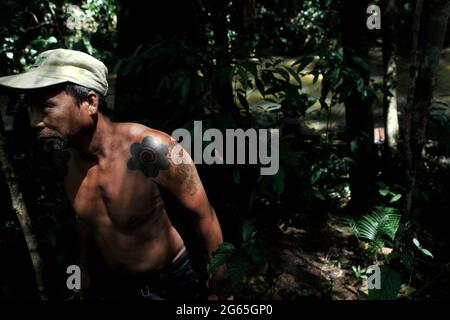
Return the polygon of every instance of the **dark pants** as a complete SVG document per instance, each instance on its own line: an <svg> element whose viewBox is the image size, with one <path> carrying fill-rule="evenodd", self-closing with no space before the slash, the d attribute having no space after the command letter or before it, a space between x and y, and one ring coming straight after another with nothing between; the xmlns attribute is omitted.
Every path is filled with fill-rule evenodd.
<svg viewBox="0 0 450 320"><path fill-rule="evenodd" d="M206 288L193 268L190 262L188 253L186 250L182 255L169 265L159 272L151 272L138 275L109 273L101 291L100 296L106 299L162 300L184 299L193 300L197 300L204 299L206 295Z"/></svg>

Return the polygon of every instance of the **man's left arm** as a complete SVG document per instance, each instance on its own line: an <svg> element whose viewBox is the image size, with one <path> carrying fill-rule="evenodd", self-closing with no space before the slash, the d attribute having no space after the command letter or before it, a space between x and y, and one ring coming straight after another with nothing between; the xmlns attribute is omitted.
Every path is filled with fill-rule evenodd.
<svg viewBox="0 0 450 320"><path fill-rule="evenodd" d="M208 261L211 261L212 253L218 249L219 245L223 243L223 238L221 228L216 213L210 203L195 166L188 152L184 149L175 140L170 139L167 156L170 164L166 170L161 170L155 179L155 181L168 190L179 200L181 204L194 213L195 219L195 226L197 234L208 256ZM223 265L214 272L210 281L210 287L213 292L221 297L225 297L227 291L224 279L224 274L227 268Z"/></svg>

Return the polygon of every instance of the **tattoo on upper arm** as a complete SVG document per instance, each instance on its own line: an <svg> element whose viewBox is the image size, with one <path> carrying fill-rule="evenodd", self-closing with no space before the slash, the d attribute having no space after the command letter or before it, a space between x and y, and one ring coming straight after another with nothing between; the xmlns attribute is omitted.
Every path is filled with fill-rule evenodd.
<svg viewBox="0 0 450 320"><path fill-rule="evenodd" d="M161 144L156 142L154 138L150 136L146 136L141 143L133 143L130 148L131 157L128 161L127 166L129 170L139 170L143 172L146 177L156 177L159 173L160 170L168 170L171 166L174 171L173 179L176 179L177 183L184 186L189 194L189 195L193 195L197 192L199 184L199 179L195 171L195 167L191 160L189 163L183 163L177 164L172 161L171 156L173 149L178 143L174 141L168 144ZM182 157L187 156L184 150L180 148L178 157Z"/></svg>
<svg viewBox="0 0 450 320"><path fill-rule="evenodd" d="M187 191L191 196L195 194L198 190L199 180L197 175L194 170L195 166L191 161L186 161L189 163L182 163L175 165L176 175L177 179L186 187ZM169 154L172 155L173 148L179 144L175 141L169 144ZM180 148L178 152L177 157L182 158L187 156L184 150Z"/></svg>
<svg viewBox="0 0 450 320"><path fill-rule="evenodd" d="M180 180L187 188L188 193L192 196L197 192L198 188L198 183L197 178L194 171L193 165L187 164L181 164L177 166L177 173Z"/></svg>
<svg viewBox="0 0 450 320"><path fill-rule="evenodd" d="M170 164L168 158L168 146L164 144L160 144L156 142L154 138L150 136L146 136L141 143L133 143L130 148L131 157L127 164L128 169L133 170L141 170L145 176L150 177L156 177L160 170L165 170L169 169Z"/></svg>

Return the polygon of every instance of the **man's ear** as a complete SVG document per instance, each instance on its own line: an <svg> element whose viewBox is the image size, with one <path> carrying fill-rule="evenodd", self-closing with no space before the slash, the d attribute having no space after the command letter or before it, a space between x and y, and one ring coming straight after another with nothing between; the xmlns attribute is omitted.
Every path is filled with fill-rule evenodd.
<svg viewBox="0 0 450 320"><path fill-rule="evenodd" d="M89 91L87 97L88 109L89 115L91 115L92 116L97 114L98 110L99 100L98 96L93 90Z"/></svg>

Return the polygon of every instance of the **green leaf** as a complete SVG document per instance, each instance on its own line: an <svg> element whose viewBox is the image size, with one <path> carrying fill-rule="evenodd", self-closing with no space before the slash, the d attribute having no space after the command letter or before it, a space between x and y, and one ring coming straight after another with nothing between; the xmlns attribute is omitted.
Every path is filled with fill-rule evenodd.
<svg viewBox="0 0 450 320"><path fill-rule="evenodd" d="M186 75L182 75L177 78L176 79L173 86L173 90L176 90L183 82L186 78Z"/></svg>
<svg viewBox="0 0 450 320"><path fill-rule="evenodd" d="M430 251L424 248L420 248L420 249L422 252L423 253L428 256L432 258L434 258L434 257Z"/></svg>
<svg viewBox="0 0 450 320"><path fill-rule="evenodd" d="M351 152L355 154L356 154L359 148L359 144L357 140L355 140L355 139L351 141Z"/></svg>
<svg viewBox="0 0 450 320"><path fill-rule="evenodd" d="M434 257L430 251L426 249L421 246L419 240L417 238L413 238L412 240L415 246L424 254L432 258L434 258Z"/></svg>
<svg viewBox="0 0 450 320"><path fill-rule="evenodd" d="M255 78L255 83L257 88L264 97L265 94L265 90L264 85L260 79L259 78Z"/></svg>
<svg viewBox="0 0 450 320"><path fill-rule="evenodd" d="M314 56L305 56L293 63L295 64L291 65L294 66L297 64L299 64L298 69L297 67L297 72L299 72L305 69L305 67L311 63L314 59Z"/></svg>
<svg viewBox="0 0 450 320"><path fill-rule="evenodd" d="M395 194L389 202L392 203L397 201L403 196L400 194Z"/></svg>
<svg viewBox="0 0 450 320"><path fill-rule="evenodd" d="M249 105L247 100L246 100L245 96L240 93L237 93L237 96L240 103L245 109L249 109Z"/></svg>
<svg viewBox="0 0 450 320"><path fill-rule="evenodd" d="M289 73L285 70L281 68L277 68L275 69L276 73L280 74L285 80L287 82L289 82L290 78Z"/></svg>
<svg viewBox="0 0 450 320"><path fill-rule="evenodd" d="M369 69L369 66L366 61L365 61L361 58L357 56L354 56L353 59L356 63L366 71L370 70Z"/></svg>
<svg viewBox="0 0 450 320"><path fill-rule="evenodd" d="M315 74L313 80L313 84L314 84L318 81L319 75L320 74Z"/></svg>
<svg viewBox="0 0 450 320"><path fill-rule="evenodd" d="M388 189L385 185L385 187L381 187L383 188L379 190L379 193L383 196L387 196L385 195L389 194L389 187Z"/></svg>
<svg viewBox="0 0 450 320"><path fill-rule="evenodd" d="M353 233L359 238L363 238L374 242L384 240L382 239L386 236L393 241L396 233L400 224L400 220L401 216L398 214L388 213L379 211L375 211L371 213L364 215L357 221L352 226Z"/></svg>
<svg viewBox="0 0 450 320"><path fill-rule="evenodd" d="M401 277L397 271L387 266L380 266L380 273L381 289L368 289L368 296L369 300L393 300L397 297L401 287Z"/></svg>
<svg viewBox="0 0 450 320"><path fill-rule="evenodd" d="M313 184L314 184L320 179L322 171L323 170L319 169L315 171L314 171L310 179L310 183Z"/></svg>
<svg viewBox="0 0 450 320"><path fill-rule="evenodd" d="M210 262L207 267L208 273L210 273L217 269L220 266L226 263L230 259L231 255L225 254L213 254L213 255Z"/></svg>
<svg viewBox="0 0 450 320"><path fill-rule="evenodd" d="M321 200L325 201L326 199L324 195L320 192L318 191L314 191L314 195Z"/></svg>
<svg viewBox="0 0 450 320"><path fill-rule="evenodd" d="M239 80L241 83L243 88L247 88L248 86L248 78L246 70L241 66L237 66L237 70L239 75Z"/></svg>
<svg viewBox="0 0 450 320"><path fill-rule="evenodd" d="M298 74L294 69L287 67L284 68L294 77L294 78L300 86L301 88L302 83L301 79Z"/></svg>
<svg viewBox="0 0 450 320"><path fill-rule="evenodd" d="M400 258L400 254L398 252L394 251L392 251L386 258L388 262L388 263L398 258Z"/></svg>
<svg viewBox="0 0 450 320"><path fill-rule="evenodd" d="M342 161L350 163L356 165L356 164L355 160L349 157L344 157L343 156Z"/></svg>
<svg viewBox="0 0 450 320"><path fill-rule="evenodd" d="M233 256L230 260L227 265L227 268L226 277L229 278L234 286L238 285L241 280L243 277L248 271L248 267L246 262L242 256Z"/></svg>
<svg viewBox="0 0 450 320"><path fill-rule="evenodd" d="M272 95L277 93L283 91L279 86L272 86L274 87L269 87L265 92L266 95Z"/></svg>
<svg viewBox="0 0 450 320"><path fill-rule="evenodd" d="M329 109L329 107L325 100L322 97L321 99L320 97L319 102L321 106L321 110L325 110L328 111Z"/></svg>
<svg viewBox="0 0 450 320"><path fill-rule="evenodd" d="M233 244L229 242L225 242L221 244L220 243L218 250L213 253L212 256L210 263L208 264L208 268L207 268L209 273L213 271L230 260L236 250Z"/></svg>
<svg viewBox="0 0 450 320"><path fill-rule="evenodd" d="M324 77L322 81L321 98L325 100L327 97L328 93L329 93L331 88L331 84L329 80L330 79L325 78Z"/></svg>
<svg viewBox="0 0 450 320"><path fill-rule="evenodd" d="M219 245L219 253L227 254L229 253L233 253L235 250L235 248L233 244L229 242L225 242Z"/></svg>

